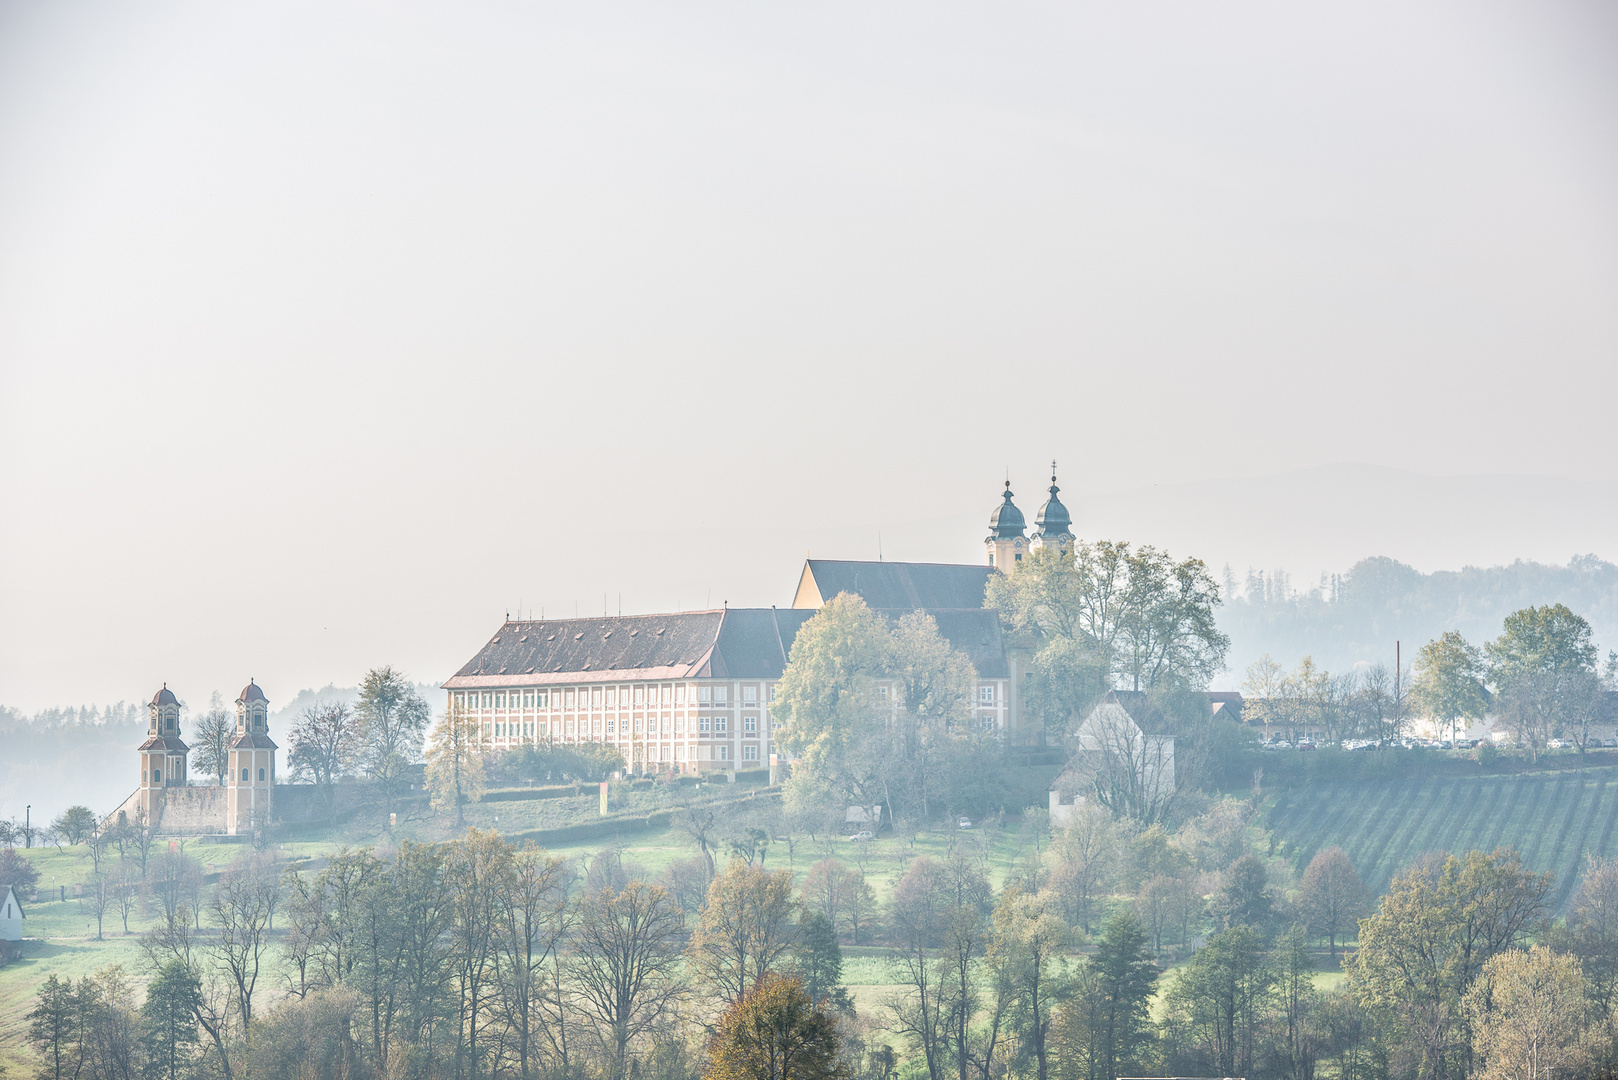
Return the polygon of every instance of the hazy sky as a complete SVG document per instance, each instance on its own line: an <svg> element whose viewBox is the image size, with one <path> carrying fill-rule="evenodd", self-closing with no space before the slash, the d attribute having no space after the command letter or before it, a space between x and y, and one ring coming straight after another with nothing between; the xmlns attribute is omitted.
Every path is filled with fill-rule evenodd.
<svg viewBox="0 0 1618 1080"><path fill-rule="evenodd" d="M1558 492L1612 477L1618 434L1618 9L1609 3L1053 4L74 4L0 3L0 702L24 707L147 697L164 679L194 701L257 677L275 699L391 661L422 680L446 677L510 611L636 610L788 602L802 555L888 557L971 559L1007 468L1031 517L1047 460L1057 457L1082 533L1088 496L1357 462L1434 476L1520 474L1560 478ZM1303 533L1280 552L1249 506L1215 530L1176 529L1177 552L1320 565L1338 550ZM1487 512L1454 526L1457 545L1497 527Z"/></svg>

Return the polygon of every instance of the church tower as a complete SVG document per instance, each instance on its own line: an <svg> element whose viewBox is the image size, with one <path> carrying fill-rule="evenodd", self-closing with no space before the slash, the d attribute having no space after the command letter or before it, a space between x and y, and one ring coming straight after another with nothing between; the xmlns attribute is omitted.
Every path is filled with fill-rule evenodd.
<svg viewBox="0 0 1618 1080"><path fill-rule="evenodd" d="M1036 518L1036 528L1030 543L1030 548L1054 547L1063 554L1072 551L1075 540L1071 527L1071 516L1058 497L1059 489L1056 482L1056 464L1053 460L1051 483L1048 501L1038 510Z"/></svg>
<svg viewBox="0 0 1618 1080"><path fill-rule="evenodd" d="M138 749L140 760L140 786L138 790L138 805L150 827L157 825L164 803L164 790L170 786L185 786L188 748L180 738L179 703L175 695L164 685L149 703L149 736Z"/></svg>
<svg viewBox="0 0 1618 1080"><path fill-rule="evenodd" d="M275 772L275 752L278 746L267 734L267 697L251 679L237 699L238 723L236 733L229 747L227 786L227 831L233 835L249 832L256 821L265 822L270 814Z"/></svg>
<svg viewBox="0 0 1618 1080"><path fill-rule="evenodd" d="M1024 516L1013 503L1013 495L1008 478L1003 495L1003 502L993 512L990 519L990 533L985 542L989 565L1009 574L1026 552L1028 543L1024 536L1025 526Z"/></svg>

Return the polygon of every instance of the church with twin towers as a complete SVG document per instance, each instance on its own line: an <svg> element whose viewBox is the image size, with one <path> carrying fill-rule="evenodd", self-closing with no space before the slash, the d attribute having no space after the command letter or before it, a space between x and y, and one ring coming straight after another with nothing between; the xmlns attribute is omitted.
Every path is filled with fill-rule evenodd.
<svg viewBox="0 0 1618 1080"><path fill-rule="evenodd" d="M492 754L530 745L604 744L616 748L633 773L731 774L773 768L786 759L775 743L780 728L771 706L797 632L822 605L843 592L858 596L890 620L920 609L932 617L943 637L972 663L978 677L972 711L978 724L1014 744L1038 744L1044 737L1037 720L1024 714L1022 688L1029 657L1004 637L998 614L983 605L990 576L1010 572L1029 552L1050 546L1067 552L1075 542L1071 516L1061 501L1053 464L1051 483L1030 530L1008 480L989 516L983 563L971 564L806 559L787 607L732 608L593 618L505 621L443 685L442 710L476 722ZM265 693L251 680L237 698L237 722L224 786L194 786L188 774L178 698L166 686L151 699L148 737L139 748L139 787L113 815L136 816L165 833L244 833L306 802L302 785L279 785ZM897 704L891 684L878 680L879 694Z"/></svg>

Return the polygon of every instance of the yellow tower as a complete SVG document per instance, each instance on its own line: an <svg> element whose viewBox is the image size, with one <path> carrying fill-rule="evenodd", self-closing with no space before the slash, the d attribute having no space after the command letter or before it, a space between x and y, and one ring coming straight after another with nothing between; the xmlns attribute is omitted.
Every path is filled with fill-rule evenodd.
<svg viewBox="0 0 1618 1080"><path fill-rule="evenodd" d="M233 835L250 831L255 824L267 821L270 815L275 772L275 752L278 745L269 737L267 725L267 697L251 679L237 699L238 722L236 734L229 747L227 831Z"/></svg>
<svg viewBox="0 0 1618 1080"><path fill-rule="evenodd" d="M171 786L184 786L186 779L185 767L188 749L180 737L179 703L173 692L168 690L165 684L149 703L149 736L138 749L141 773L138 804L149 826L155 826L160 817L164 802L164 790Z"/></svg>
<svg viewBox="0 0 1618 1080"><path fill-rule="evenodd" d="M990 519L990 533L985 542L989 565L1009 574L1017 562L1021 561L1028 547L1028 541L1024 538L1025 522L1023 514L1012 502L1013 494L1008 478L1003 495L1003 501L993 512Z"/></svg>

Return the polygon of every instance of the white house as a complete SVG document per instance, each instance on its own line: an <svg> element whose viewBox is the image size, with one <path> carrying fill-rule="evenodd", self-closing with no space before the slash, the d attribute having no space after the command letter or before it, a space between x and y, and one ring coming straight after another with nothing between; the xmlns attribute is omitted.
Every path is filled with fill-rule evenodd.
<svg viewBox="0 0 1618 1080"><path fill-rule="evenodd" d="M25 915L21 904L13 888L8 887L3 901L0 901L0 940L9 941L19 941L23 939Z"/></svg>
<svg viewBox="0 0 1618 1080"><path fill-rule="evenodd" d="M1052 825L1068 823L1089 794L1115 810L1143 811L1166 803L1176 791L1174 738L1147 733L1138 717L1151 729L1163 726L1143 692L1113 691L1095 706L1073 733L1078 747L1070 763L1050 786L1049 803Z"/></svg>

